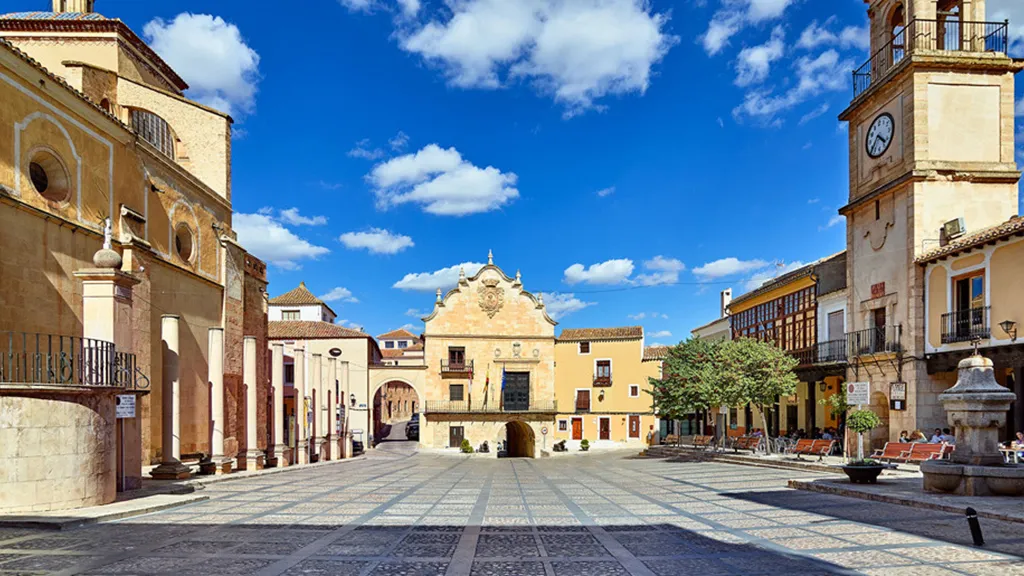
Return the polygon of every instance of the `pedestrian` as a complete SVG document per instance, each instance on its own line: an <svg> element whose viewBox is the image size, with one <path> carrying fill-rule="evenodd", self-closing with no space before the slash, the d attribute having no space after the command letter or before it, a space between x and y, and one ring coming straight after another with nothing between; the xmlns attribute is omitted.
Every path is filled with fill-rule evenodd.
<svg viewBox="0 0 1024 576"><path fill-rule="evenodd" d="M951 430L948 428L943 428L942 432L943 432L941 437L943 442L950 445L955 445L955 436L951 434Z"/></svg>
<svg viewBox="0 0 1024 576"><path fill-rule="evenodd" d="M930 443L942 443L942 431L940 428L936 428L930 440Z"/></svg>

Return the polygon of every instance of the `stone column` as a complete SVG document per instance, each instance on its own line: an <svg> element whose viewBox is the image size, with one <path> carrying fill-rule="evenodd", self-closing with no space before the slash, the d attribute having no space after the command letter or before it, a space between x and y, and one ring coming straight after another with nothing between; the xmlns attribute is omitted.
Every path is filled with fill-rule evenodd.
<svg viewBox="0 0 1024 576"><path fill-rule="evenodd" d="M326 384L327 392L324 397L326 401L327 411L325 422L326 426L325 439L325 459L338 459L339 457L336 446L336 439L338 435L336 431L336 407L338 391L338 377L337 358L332 356L327 359L328 368L327 373Z"/></svg>
<svg viewBox="0 0 1024 576"><path fill-rule="evenodd" d="M320 447L323 441L322 427L323 419L320 409L322 402L323 387L322 384L322 355L318 353L313 353L311 357L310 390L309 394L311 398L311 409L313 416L311 445L311 460L318 461L320 453Z"/></svg>
<svg viewBox="0 0 1024 576"><path fill-rule="evenodd" d="M162 399L162 440L161 444L162 458L161 464L150 473L155 479L182 479L190 477L190 470L180 462L180 386L179 363L179 315L162 315L161 326L162 350L162 385L161 389Z"/></svg>
<svg viewBox="0 0 1024 576"><path fill-rule="evenodd" d="M246 391L246 424L245 428L244 449L238 456L240 463L244 460L246 470L253 471L262 469L264 465L264 453L258 449L257 435L257 339L253 336L245 336L243 350L243 385Z"/></svg>
<svg viewBox="0 0 1024 576"><path fill-rule="evenodd" d="M340 380L340 389L338 401L343 408L344 417L341 423L341 431L338 437L338 453L340 458L347 458L351 457L351 437L349 432L350 428L349 424L350 420L351 408L349 385L349 362L344 360L339 362Z"/></svg>
<svg viewBox="0 0 1024 576"><path fill-rule="evenodd" d="M296 463L301 465L309 463L308 441L306 431L306 387L305 365L306 357L304 348L295 348L293 353L294 361L295 400L296 414L296 446L294 458Z"/></svg>
<svg viewBox="0 0 1024 576"><path fill-rule="evenodd" d="M286 454L287 446L283 443L284 435L284 418L283 409L284 387L284 346L282 342L271 342L272 357L273 413L272 417L273 425L273 447L268 447L268 451L271 455L271 466L282 467L289 465Z"/></svg>
<svg viewBox="0 0 1024 576"><path fill-rule="evenodd" d="M211 388L211 453L210 464L212 468L211 472L219 475L232 472L233 459L225 454L224 435L225 417L224 403L225 395L223 362L224 364L224 329L219 327L209 328L208 364L209 380Z"/></svg>

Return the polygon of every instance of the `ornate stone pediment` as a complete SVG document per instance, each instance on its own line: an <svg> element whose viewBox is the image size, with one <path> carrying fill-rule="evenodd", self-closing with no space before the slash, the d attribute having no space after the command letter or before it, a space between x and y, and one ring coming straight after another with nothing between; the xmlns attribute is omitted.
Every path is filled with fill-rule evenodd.
<svg viewBox="0 0 1024 576"><path fill-rule="evenodd" d="M478 289L479 300L479 304L482 310L491 318L504 306L504 289L498 286L499 282L497 279L485 279L482 286Z"/></svg>

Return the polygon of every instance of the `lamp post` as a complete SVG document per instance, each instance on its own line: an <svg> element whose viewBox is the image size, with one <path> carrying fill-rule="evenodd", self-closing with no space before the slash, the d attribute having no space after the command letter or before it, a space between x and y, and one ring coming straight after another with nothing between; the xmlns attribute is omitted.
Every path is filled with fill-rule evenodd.
<svg viewBox="0 0 1024 576"><path fill-rule="evenodd" d="M1011 320L1003 320L999 325L1002 330L1011 338L1011 341L1015 342L1017 337L1016 322Z"/></svg>

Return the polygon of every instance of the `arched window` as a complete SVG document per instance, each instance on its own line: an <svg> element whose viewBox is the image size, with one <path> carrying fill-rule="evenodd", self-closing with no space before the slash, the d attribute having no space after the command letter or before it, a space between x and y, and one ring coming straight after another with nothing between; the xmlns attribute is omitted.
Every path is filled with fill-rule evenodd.
<svg viewBox="0 0 1024 576"><path fill-rule="evenodd" d="M962 49L963 34L962 11L962 0L942 0L937 5L937 44L935 48L942 50L958 51Z"/></svg>
<svg viewBox="0 0 1024 576"><path fill-rule="evenodd" d="M891 35L892 55L892 65L902 60L906 53L907 44L906 46L907 35L906 28L907 24L904 6L902 3L895 5L890 15L887 28Z"/></svg>
<svg viewBox="0 0 1024 576"><path fill-rule="evenodd" d="M175 136L168 123L161 117L146 110L131 108L130 113L131 126L138 136L156 148L171 159L175 159L174 148Z"/></svg>

